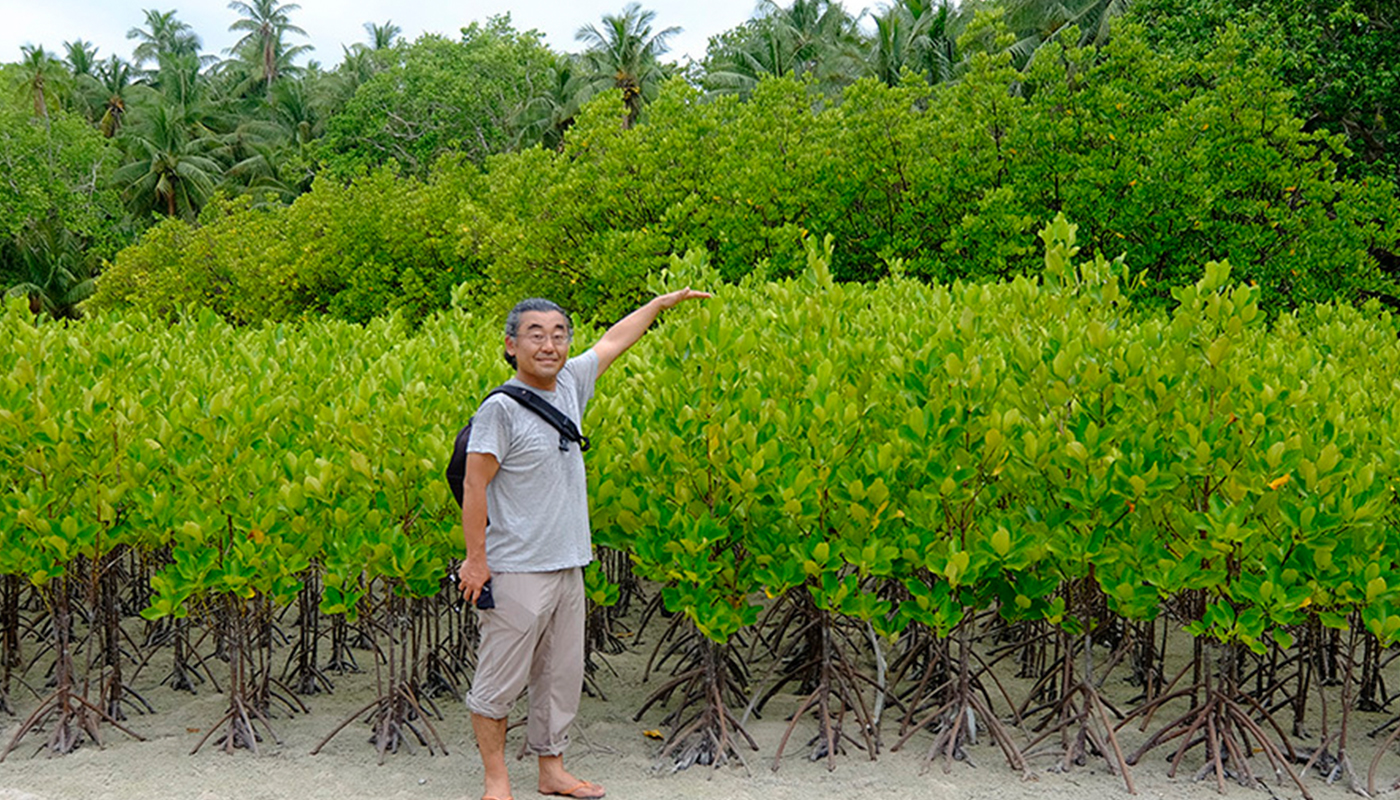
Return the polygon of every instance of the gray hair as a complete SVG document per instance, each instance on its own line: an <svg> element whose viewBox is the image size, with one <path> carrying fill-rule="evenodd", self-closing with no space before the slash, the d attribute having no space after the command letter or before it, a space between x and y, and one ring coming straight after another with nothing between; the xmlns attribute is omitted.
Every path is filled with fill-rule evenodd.
<svg viewBox="0 0 1400 800"><path fill-rule="evenodd" d="M571 316L567 311L556 303L547 299L536 297L526 299L519 302L508 313L505 324L505 336L513 340L517 339L519 330L520 322L523 313L532 311L547 312L558 312L564 317L568 333L572 337L573 329ZM503 355L512 368L517 368L517 360L506 351Z"/></svg>

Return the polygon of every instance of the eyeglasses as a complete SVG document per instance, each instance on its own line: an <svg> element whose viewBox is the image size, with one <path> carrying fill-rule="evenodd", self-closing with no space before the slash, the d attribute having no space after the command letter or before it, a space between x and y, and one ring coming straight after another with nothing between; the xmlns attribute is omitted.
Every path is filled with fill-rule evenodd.
<svg viewBox="0 0 1400 800"><path fill-rule="evenodd" d="M547 341L551 341L556 347L563 348L567 346L571 340L571 334L563 332L556 332L552 334L547 334L541 331L533 331L524 334L519 337L535 346L543 346Z"/></svg>

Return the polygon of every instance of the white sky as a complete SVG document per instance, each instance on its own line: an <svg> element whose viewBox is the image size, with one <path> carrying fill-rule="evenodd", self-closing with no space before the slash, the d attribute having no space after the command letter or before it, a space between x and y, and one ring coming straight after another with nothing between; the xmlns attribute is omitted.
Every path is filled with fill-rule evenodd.
<svg viewBox="0 0 1400 800"><path fill-rule="evenodd" d="M309 37L290 37L293 43L314 45L310 57L329 69L341 61L344 46L368 40L363 24L393 21L409 41L428 31L456 39L462 26L509 11L515 29L542 31L547 44L558 51L577 52L583 48L573 36L580 27L598 23L604 14L619 14L628 0L341 0L301 0L299 9L289 13L291 22L305 30ZM145 9L176 10L178 19L189 24L202 39L204 52L220 56L237 38L227 27L240 17L228 7L227 0L0 0L0 62L18 62L24 44L40 45L62 58L65 42L81 38L98 46L99 59L115 53L129 61L134 42L124 37L132 27L144 27ZM757 0L649 0L642 7L656 12L653 31L679 25L684 31L673 37L664 61L702 58L710 36L738 25L752 16ZM880 1L841 0L854 14Z"/></svg>

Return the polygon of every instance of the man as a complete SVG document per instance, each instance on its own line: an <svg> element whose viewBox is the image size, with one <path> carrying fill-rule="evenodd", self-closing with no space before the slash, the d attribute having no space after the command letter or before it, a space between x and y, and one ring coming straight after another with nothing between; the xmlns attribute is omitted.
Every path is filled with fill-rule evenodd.
<svg viewBox="0 0 1400 800"><path fill-rule="evenodd" d="M585 609L582 570L592 559L583 457L576 444L561 452L559 433L544 420L509 397L495 395L487 399L474 416L466 460L462 514L466 558L458 570L465 601L474 604L489 579L496 608L480 611L481 643L476 674L466 701L485 770L484 800L507 800L512 794L504 755L508 712L524 688L530 690L526 748L537 756L540 793L581 798L604 797L603 786L575 778L561 762L569 728L579 706L583 678ZM611 327L591 349L574 359L567 357L573 330L567 313L554 303L539 298L522 301L508 314L505 331L505 358L517 371L512 381L539 394L580 426L598 376L643 335L661 311L684 301L712 296L688 288L656 297Z"/></svg>

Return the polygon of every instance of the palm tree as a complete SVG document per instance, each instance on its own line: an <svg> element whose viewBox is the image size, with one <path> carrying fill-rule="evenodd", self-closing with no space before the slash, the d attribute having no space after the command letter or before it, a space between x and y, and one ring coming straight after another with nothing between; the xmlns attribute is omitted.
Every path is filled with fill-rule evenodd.
<svg viewBox="0 0 1400 800"><path fill-rule="evenodd" d="M186 119L203 117L205 109L204 99L210 88L205 74L201 72L201 58L191 53L162 53L151 87L152 103L178 108Z"/></svg>
<svg viewBox="0 0 1400 800"><path fill-rule="evenodd" d="M855 20L841 5L830 0L794 0L791 6L782 7L774 0L761 0L758 16L745 25L741 33L727 42L721 52L715 54L706 83L717 90L747 92L764 74L810 76L826 91L833 92L855 79L861 70L860 36Z"/></svg>
<svg viewBox="0 0 1400 800"><path fill-rule="evenodd" d="M785 40L793 59L793 71L799 75L812 74L820 80L827 80L843 72L850 76L852 63L857 59L856 48L858 40L856 21L841 5L830 0L794 0L792 5L786 8L779 6L775 0L762 0L761 6L774 21L778 35Z"/></svg>
<svg viewBox="0 0 1400 800"><path fill-rule="evenodd" d="M542 90L528 100L512 121L517 147L538 143L545 148L557 149L562 146L565 133L572 125L580 109L594 94L593 70L584 57L568 54L556 55Z"/></svg>
<svg viewBox="0 0 1400 800"><path fill-rule="evenodd" d="M65 62L75 89L72 95L73 107L82 113L89 122L96 122L97 109L101 108L101 88L95 73L101 64L96 57L97 49L93 44L80 39L63 43L66 53Z"/></svg>
<svg viewBox="0 0 1400 800"><path fill-rule="evenodd" d="M367 22L363 25L370 38L370 49L377 51L391 48L402 33L402 27L393 24L390 19L382 25Z"/></svg>
<svg viewBox="0 0 1400 800"><path fill-rule="evenodd" d="M218 144L210 137L197 137L190 134L190 114L187 108L172 104L158 103L147 113L137 126L128 129L122 140L131 160L113 172L112 180L115 185L123 187L124 198L134 214L143 215L155 210L171 217L179 215L192 220L211 195L222 170L218 162L207 154Z"/></svg>
<svg viewBox="0 0 1400 800"><path fill-rule="evenodd" d="M140 40L133 52L136 66L140 68L148 61L159 61L162 55L173 54L198 55L201 45L200 39L188 24L176 19L176 11L161 12L152 9L144 11L146 28L134 27L127 32L127 38Z"/></svg>
<svg viewBox="0 0 1400 800"><path fill-rule="evenodd" d="M114 137L121 127L122 119L126 112L126 94L132 83L132 67L113 54L109 59L98 66L96 80L105 97L102 116L98 124L101 131L108 138Z"/></svg>
<svg viewBox="0 0 1400 800"><path fill-rule="evenodd" d="M91 76L98 63L96 55L98 49L94 45L81 39L64 43L67 56L65 60L71 72L75 77L84 75Z"/></svg>
<svg viewBox="0 0 1400 800"><path fill-rule="evenodd" d="M9 267L5 271L8 285L5 290L5 297L28 296L31 313L46 313L57 319L71 319L79 317L78 304L92 295L95 288L93 260L80 240L51 215L47 218L29 224L8 249L11 254Z"/></svg>
<svg viewBox="0 0 1400 800"><path fill-rule="evenodd" d="M210 156L231 165L225 174L224 189L231 189L261 197L272 195L284 202L293 201L298 193L288 187L280 180L279 165L284 161L289 148L295 147L297 133L294 129L290 132L278 122L244 118L234 130L217 138L218 146L210 150ZM296 82L281 81L276 86L300 85Z"/></svg>
<svg viewBox="0 0 1400 800"><path fill-rule="evenodd" d="M682 30L672 26L653 34L652 27L656 12L642 9L636 2L629 4L620 15L603 15L602 26L591 25L580 28L575 37L590 46L585 55L593 71L592 81L596 89L609 85L621 91L627 112L624 127L630 128L639 116L643 103L653 95L665 74L658 57L668 50L667 41Z"/></svg>
<svg viewBox="0 0 1400 800"><path fill-rule="evenodd" d="M758 17L712 41L707 59L704 82L707 88L721 92L733 92L746 96L764 75L782 75L794 72L791 52L772 20L766 17Z"/></svg>
<svg viewBox="0 0 1400 800"><path fill-rule="evenodd" d="M22 54L18 84L18 97L32 102L35 116L48 119L50 107L57 108L59 95L67 87L68 75L61 62L41 46L27 44L21 47Z"/></svg>
<svg viewBox="0 0 1400 800"><path fill-rule="evenodd" d="M891 86L899 82L902 69L908 67L932 84L950 81L955 76L958 59L956 41L965 21L950 0L898 0L875 17L876 37L872 44L870 68L877 78Z"/></svg>
<svg viewBox="0 0 1400 800"><path fill-rule="evenodd" d="M246 33L226 53L238 55L255 67L253 72L269 89L280 74L289 71L293 59L314 48L309 45L288 46L283 39L288 34L308 35L303 29L290 23L288 13L301 8L296 3L278 4L276 0L252 0L251 4L238 0L234 0L227 6L245 17L228 26L230 31Z"/></svg>
<svg viewBox="0 0 1400 800"><path fill-rule="evenodd" d="M1080 46L1101 45L1107 42L1113 21L1122 16L1129 8L1132 0L1006 0L1008 27L1022 36L1012 49L1019 68L1028 64L1040 46L1060 37L1063 32L1078 27L1079 37L1073 44Z"/></svg>

